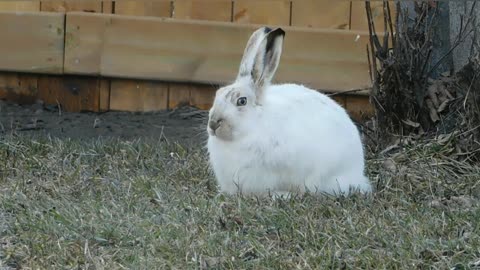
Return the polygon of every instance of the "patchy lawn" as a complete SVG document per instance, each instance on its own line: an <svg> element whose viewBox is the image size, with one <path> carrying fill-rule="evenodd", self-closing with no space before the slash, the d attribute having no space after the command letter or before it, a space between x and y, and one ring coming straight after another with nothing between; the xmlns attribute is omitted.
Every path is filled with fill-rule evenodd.
<svg viewBox="0 0 480 270"><path fill-rule="evenodd" d="M347 198L318 197L307 194L289 199L277 199L219 195L207 165L204 149L188 149L179 145L153 140L111 140L29 139L25 137L7 137L0 140L0 269L47 269L160 269L211 268L232 269L253 268L257 269L400 268L470 269L480 267L480 168L469 166L448 155L450 141L404 145L388 154L390 158L371 156L368 161L369 174L377 191L367 197L355 194Z"/></svg>

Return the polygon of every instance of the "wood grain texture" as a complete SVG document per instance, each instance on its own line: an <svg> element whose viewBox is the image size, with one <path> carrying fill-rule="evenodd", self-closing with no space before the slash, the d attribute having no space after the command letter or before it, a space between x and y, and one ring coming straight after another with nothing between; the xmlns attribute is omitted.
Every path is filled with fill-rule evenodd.
<svg viewBox="0 0 480 270"><path fill-rule="evenodd" d="M232 0L176 0L173 3L173 8L172 17L178 19L187 19L218 21L231 21L232 5Z"/></svg>
<svg viewBox="0 0 480 270"><path fill-rule="evenodd" d="M101 79L93 78L70 76L43 76L38 79L38 98L44 101L45 104L60 104L62 110L73 112L89 111L98 112L100 109L100 88L106 85L101 83Z"/></svg>
<svg viewBox="0 0 480 270"><path fill-rule="evenodd" d="M268 25L277 25L286 26L290 25L290 1L268 0L264 0L260 1L256 0L235 0L234 2L233 21L237 23L263 24Z"/></svg>
<svg viewBox="0 0 480 270"><path fill-rule="evenodd" d="M203 110L209 110L211 107L213 103L215 96L215 94L218 88L217 86L195 84L192 87L190 95L190 101L191 105Z"/></svg>
<svg viewBox="0 0 480 270"><path fill-rule="evenodd" d="M103 112L105 111L109 111L110 109L110 97L111 85L111 81L108 79L102 79L100 80L99 99L99 111Z"/></svg>
<svg viewBox="0 0 480 270"><path fill-rule="evenodd" d="M352 1L351 12L351 29L354 30L368 31L368 24L365 6L365 1ZM384 22L383 1L371 1L370 4L372 8L372 15L374 19L374 23L378 34L384 31ZM389 1L389 5L391 10L393 24L395 24L395 19L396 13L395 8L396 6L394 1Z"/></svg>
<svg viewBox="0 0 480 270"><path fill-rule="evenodd" d="M343 95L335 95L330 97L333 99L340 105L344 108L346 108L346 97Z"/></svg>
<svg viewBox="0 0 480 270"><path fill-rule="evenodd" d="M75 1L71 0L67 1L53 0L46 1L41 1L41 11L54 12L67 12L74 11L93 12L102 13L102 1L98 0L87 0Z"/></svg>
<svg viewBox="0 0 480 270"><path fill-rule="evenodd" d="M0 11L28 11L33 12L40 11L40 2L30 1L0 1Z"/></svg>
<svg viewBox="0 0 480 270"><path fill-rule="evenodd" d="M345 96L346 100L346 109L350 116L355 119L360 121L361 120L365 120L374 115L374 108L372 104L371 104L369 100L369 96L351 95L347 95Z"/></svg>
<svg viewBox="0 0 480 270"><path fill-rule="evenodd" d="M143 112L164 110L167 109L168 95L168 85L167 83L132 80L121 80L115 79L111 81L110 104L110 110Z"/></svg>
<svg viewBox="0 0 480 270"><path fill-rule="evenodd" d="M0 12L0 35L3 39L0 43L0 70L29 72L40 73L62 73L63 69L64 39L64 14L33 12L34 13L26 12L16 13L8 12Z"/></svg>
<svg viewBox="0 0 480 270"><path fill-rule="evenodd" d="M102 13L107 14L113 14L113 2L115 1L102 1Z"/></svg>
<svg viewBox="0 0 480 270"><path fill-rule="evenodd" d="M210 85L202 84L180 83L169 83L169 110L180 106L187 105L194 106L200 109L207 110L212 106L216 91L218 87Z"/></svg>
<svg viewBox="0 0 480 270"><path fill-rule="evenodd" d="M159 0L153 1L150 0L146 1L115 1L115 14L124 15L146 16L163 17L171 17L171 9L172 5L171 1L167 0Z"/></svg>
<svg viewBox="0 0 480 270"><path fill-rule="evenodd" d="M170 83L169 85L169 89L168 108L171 109L182 106L188 106L192 105L191 102L191 94L192 86L188 84L182 83Z"/></svg>
<svg viewBox="0 0 480 270"><path fill-rule="evenodd" d="M350 3L347 1L315 0L301 0L301 1L292 1L292 26L333 29L349 29Z"/></svg>
<svg viewBox="0 0 480 270"><path fill-rule="evenodd" d="M102 57L102 52L105 50L103 44L105 37L104 35L107 27L111 22L111 16L91 16L73 15L67 14L66 19L67 20L65 38L65 64L64 69L65 73L80 74L100 74L99 70L101 65Z"/></svg>
<svg viewBox="0 0 480 270"><path fill-rule="evenodd" d="M36 101L38 93L38 76L29 74L8 73L2 72L4 73L0 73L0 99L3 99L21 104L26 104L33 103Z"/></svg>
<svg viewBox="0 0 480 270"><path fill-rule="evenodd" d="M66 50L65 55L65 72L79 74L95 74L105 76L187 82L222 84L232 81L235 77L244 47L251 33L256 29L256 25L239 25L227 23L199 21L191 21L139 17L102 15L83 13L68 13L67 18ZM277 73L277 81L302 83L315 88L331 92L335 91L368 88L370 83L365 47L368 40L368 34L342 30L323 30L289 27L284 27L286 35L281 63Z"/></svg>
<svg viewBox="0 0 480 270"><path fill-rule="evenodd" d="M345 30L310 30L303 28L294 29L286 33L284 44L284 49L280 65L278 69L276 77L278 82L292 82L306 85L310 87L329 92L333 92L356 89L363 89L371 87L368 62L365 49L368 41L368 34L357 34L353 32Z"/></svg>

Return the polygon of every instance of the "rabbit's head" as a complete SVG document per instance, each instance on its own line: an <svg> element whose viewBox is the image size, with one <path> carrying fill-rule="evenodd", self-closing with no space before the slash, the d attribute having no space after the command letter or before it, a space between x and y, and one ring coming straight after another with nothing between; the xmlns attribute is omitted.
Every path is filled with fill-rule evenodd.
<svg viewBox="0 0 480 270"><path fill-rule="evenodd" d="M273 30L264 26L254 32L247 43L241 62L238 75L234 83L217 90L214 102L209 114L208 129L209 136L214 136L221 140L230 141L242 136L248 132L248 126L254 125L252 121L261 109L264 91L269 85L279 64L285 32L280 28Z"/></svg>

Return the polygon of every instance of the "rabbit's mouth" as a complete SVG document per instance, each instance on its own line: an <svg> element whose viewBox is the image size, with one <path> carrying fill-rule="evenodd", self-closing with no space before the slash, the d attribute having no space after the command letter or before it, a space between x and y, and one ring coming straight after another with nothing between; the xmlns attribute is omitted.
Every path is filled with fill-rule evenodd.
<svg viewBox="0 0 480 270"><path fill-rule="evenodd" d="M212 129L209 127L207 129L209 135L212 136L216 136L216 131Z"/></svg>
<svg viewBox="0 0 480 270"><path fill-rule="evenodd" d="M233 135L231 126L227 123L225 121L221 120L214 121L210 120L208 124L207 130L209 135L215 137L216 137L221 140L230 141L232 140Z"/></svg>

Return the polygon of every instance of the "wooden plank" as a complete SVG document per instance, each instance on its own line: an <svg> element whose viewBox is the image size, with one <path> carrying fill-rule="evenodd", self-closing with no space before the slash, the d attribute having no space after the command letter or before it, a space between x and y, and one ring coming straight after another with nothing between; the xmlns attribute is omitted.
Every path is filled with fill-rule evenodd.
<svg viewBox="0 0 480 270"><path fill-rule="evenodd" d="M330 97L333 99L339 104L343 107L346 108L346 99L345 95L335 95Z"/></svg>
<svg viewBox="0 0 480 270"><path fill-rule="evenodd" d="M112 80L111 84L110 103L110 110L129 111L158 111L167 109L168 93L168 85L167 83L132 80Z"/></svg>
<svg viewBox="0 0 480 270"><path fill-rule="evenodd" d="M35 102L37 98L38 90L37 82L39 77L35 75L26 74L10 73L0 73L0 99L5 99L9 101L18 103L23 104L30 104Z"/></svg>
<svg viewBox="0 0 480 270"><path fill-rule="evenodd" d="M217 86L202 84L180 83L170 83L169 88L169 110L183 105L187 105L194 106L200 109L206 110L210 108L213 103L215 93L218 88Z"/></svg>
<svg viewBox="0 0 480 270"><path fill-rule="evenodd" d="M205 85L196 84L191 88L190 99L190 103L191 105L203 110L209 110L211 107L213 103L215 96L215 94L218 88L217 86Z"/></svg>
<svg viewBox="0 0 480 270"><path fill-rule="evenodd" d="M102 2L98 0L93 0L71 1L49 0L47 1L41 1L41 11L54 12L67 12L74 11L93 12L102 13Z"/></svg>
<svg viewBox="0 0 480 270"><path fill-rule="evenodd" d="M174 81L222 84L232 81L236 75L245 44L257 26L215 22L174 20L139 17L103 15L82 13L68 13L67 18L67 37L65 57L65 72L79 74L93 74L106 76ZM370 81L365 47L368 41L368 33L343 30L315 29L284 27L286 35L281 63L276 76L277 81L302 83L315 88L331 92L355 89L362 89L370 87Z"/></svg>
<svg viewBox="0 0 480 270"><path fill-rule="evenodd" d="M264 0L260 1L256 0L235 0L233 8L233 21L239 23L261 24L272 25L281 25L283 26L290 25L290 1L268 0Z"/></svg>
<svg viewBox="0 0 480 270"><path fill-rule="evenodd" d="M352 1L351 12L351 29L354 30L368 31L368 24L365 7L365 1ZM370 4L372 8L372 15L374 19L374 23L378 34L384 31L384 20L383 5L383 1L371 1ZM389 1L389 5L391 10L393 24L395 24L396 6L394 1Z"/></svg>
<svg viewBox="0 0 480 270"><path fill-rule="evenodd" d="M187 84L183 83L170 83L169 85L169 89L168 108L171 109L178 107L187 105L191 105L191 95L192 85Z"/></svg>
<svg viewBox="0 0 480 270"><path fill-rule="evenodd" d="M60 104L62 109L63 110L72 112L91 111L96 112L100 110L100 88L106 85L101 83L101 79L93 78L70 76L41 76L38 81L38 98L44 101L45 104Z"/></svg>
<svg viewBox="0 0 480 270"><path fill-rule="evenodd" d="M150 1L115 1L115 14L124 15L146 16L165 17L171 17L171 5L172 7L171 1L163 0Z"/></svg>
<svg viewBox="0 0 480 270"><path fill-rule="evenodd" d="M178 19L196 19L200 20L221 21L231 21L232 5L232 0L211 0L207 1L203 0L177 0L173 2L173 6L172 17Z"/></svg>
<svg viewBox="0 0 480 270"><path fill-rule="evenodd" d="M328 92L333 92L356 89L363 89L371 87L368 62L366 55L366 45L369 39L368 34L354 34L353 32L345 30L310 30L303 28L298 29L287 32L284 44L284 52L276 76L278 82L292 82L306 85L321 90Z"/></svg>
<svg viewBox="0 0 480 270"><path fill-rule="evenodd" d="M114 13L113 10L113 1L102 1L102 13L108 14L112 14Z"/></svg>
<svg viewBox="0 0 480 270"><path fill-rule="evenodd" d="M111 81L107 79L102 79L103 80L100 80L99 107L99 111L106 111L110 110L110 97L111 85Z"/></svg>
<svg viewBox="0 0 480 270"><path fill-rule="evenodd" d="M350 9L350 3L346 1L316 0L304 0L300 1L292 1L292 26L335 29L348 29L349 25Z"/></svg>
<svg viewBox="0 0 480 270"><path fill-rule="evenodd" d="M0 70L11 71L19 71L39 73L62 73L63 69L64 41L64 15L55 13L25 12L18 13L0 12L0 35L3 39L0 43Z"/></svg>
<svg viewBox="0 0 480 270"><path fill-rule="evenodd" d="M65 64L64 69L65 73L84 74L96 74L100 75L99 70L101 63L103 47L104 34L107 26L110 22L111 17L87 16L78 16L67 14L66 18L65 51Z"/></svg>
<svg viewBox="0 0 480 270"><path fill-rule="evenodd" d="M0 1L0 11L26 11L33 12L40 11L40 2L28 1Z"/></svg>
<svg viewBox="0 0 480 270"><path fill-rule="evenodd" d="M370 104L369 97L370 96L349 95L345 95L346 101L346 109L351 117L357 120L363 120L368 119L368 118L373 116L375 112L372 104Z"/></svg>

